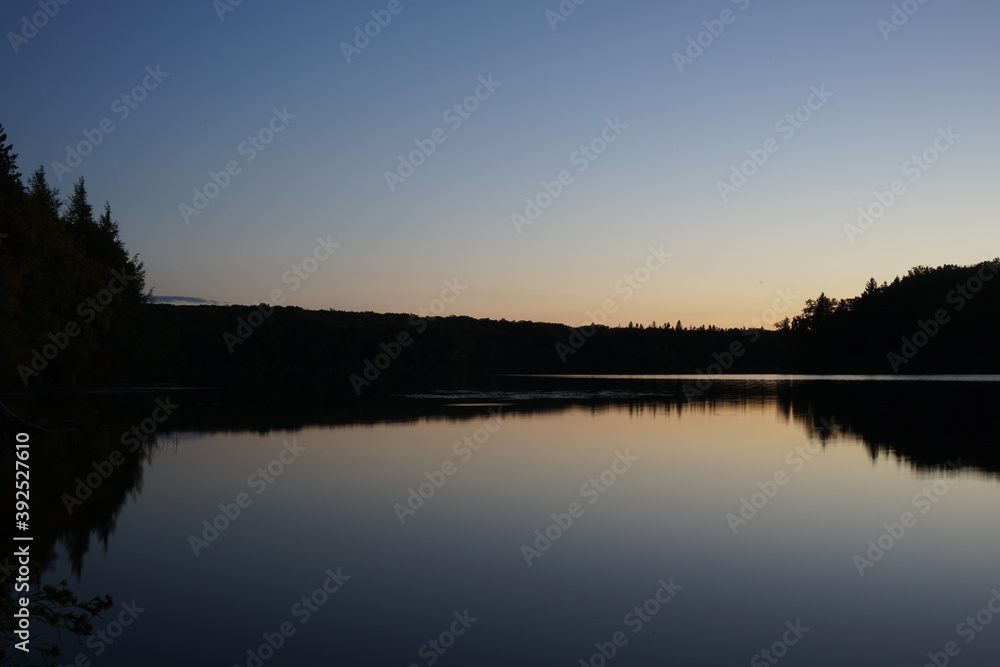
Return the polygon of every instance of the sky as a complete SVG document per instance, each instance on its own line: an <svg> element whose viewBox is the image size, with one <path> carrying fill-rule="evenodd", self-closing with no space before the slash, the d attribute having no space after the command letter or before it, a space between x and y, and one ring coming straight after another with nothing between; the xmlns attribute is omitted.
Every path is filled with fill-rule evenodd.
<svg viewBox="0 0 1000 667"><path fill-rule="evenodd" d="M870 277L890 281L917 265L970 264L1000 255L995 209L1000 97L1000 5L993 0L903 2L754 0L695 2L380 0L362 2L191 0L162 3L7 0L0 11L0 118L26 175L42 164L51 183L67 195L81 175L97 211L108 200L127 247L141 256L153 294L249 305L271 300L312 309L441 314L578 324L676 322L735 326L798 314L806 298L856 296Z"/></svg>

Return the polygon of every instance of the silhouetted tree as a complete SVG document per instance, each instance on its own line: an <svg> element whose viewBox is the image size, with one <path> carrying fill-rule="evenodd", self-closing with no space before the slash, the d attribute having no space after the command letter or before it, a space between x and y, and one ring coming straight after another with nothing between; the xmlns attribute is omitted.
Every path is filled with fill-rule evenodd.
<svg viewBox="0 0 1000 667"><path fill-rule="evenodd" d="M18 154L12 152L13 146L7 143L7 135L1 123L0 126L0 191L5 197L9 197L16 193L23 192L22 176L18 170L16 162Z"/></svg>
<svg viewBox="0 0 1000 667"><path fill-rule="evenodd" d="M89 381L106 377L109 369L129 352L128 345L138 344L136 334L141 325L141 308L146 302L144 269L137 256L130 257L107 205L101 220L95 221L82 176L66 203L65 215L60 214L59 192L48 184L43 166L33 172L25 189L13 152L0 125L0 313L0 360L5 371L15 370L18 380L30 382L49 377L70 379L86 375ZM59 340L59 351L55 358L41 358L38 350ZM123 290L111 282L116 273L129 276ZM100 307L89 306L87 299L106 299L111 294L111 303L100 302ZM73 336L65 332L68 326L80 328ZM14 379L5 373L4 380Z"/></svg>
<svg viewBox="0 0 1000 667"><path fill-rule="evenodd" d="M111 381L233 384L285 375L317 377L350 388L349 376L361 372L382 349L378 346L408 331L414 341L382 375L421 378L440 368L510 372L693 372L707 367L736 341L749 344L731 370L735 372L888 372L887 353L899 351L903 340L916 340L914 333L927 330L934 314L944 308L951 315L901 367L901 372L1000 372L1000 348L994 343L1000 325L1000 279L985 281L975 276L993 266L916 266L904 277L879 285L870 278L860 296L837 300L824 293L807 301L800 315L777 322L773 330L701 326L665 325L595 326L580 347L580 333L564 325L456 317L415 319L407 314L350 313L278 307L250 337L229 348L221 334L232 331L258 309L247 306L176 307L149 303L142 262L127 251L108 202L96 221L82 177L74 186L63 213L58 191L50 187L40 166L23 185L13 152L0 125L0 305L0 360L6 382L19 382L19 371L71 323L81 330L44 371L43 381ZM100 310L86 302L107 290ZM973 278L980 282L976 294L962 294Z"/></svg>
<svg viewBox="0 0 1000 667"><path fill-rule="evenodd" d="M877 295L879 291L878 285L873 276L866 284L862 297L869 297Z"/></svg>

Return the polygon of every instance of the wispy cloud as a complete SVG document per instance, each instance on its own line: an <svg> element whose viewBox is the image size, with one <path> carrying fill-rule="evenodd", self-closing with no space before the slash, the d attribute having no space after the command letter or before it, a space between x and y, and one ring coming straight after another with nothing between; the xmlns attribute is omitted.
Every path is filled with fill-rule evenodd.
<svg viewBox="0 0 1000 667"><path fill-rule="evenodd" d="M175 305L221 305L216 301L196 297L180 296L153 296L153 301L157 303Z"/></svg>

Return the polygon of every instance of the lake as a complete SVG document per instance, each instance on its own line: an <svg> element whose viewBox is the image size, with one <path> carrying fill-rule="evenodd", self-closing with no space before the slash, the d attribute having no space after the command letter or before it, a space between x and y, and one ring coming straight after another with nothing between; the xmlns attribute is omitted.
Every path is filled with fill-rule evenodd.
<svg viewBox="0 0 1000 667"><path fill-rule="evenodd" d="M231 392L160 389L5 397L9 408L27 417L60 415L77 430L32 439L34 550L45 584L65 580L83 598L111 593L116 605L93 622L99 634L81 641L63 632L59 664L126 665L736 665L995 665L1000 651L1000 458L995 407L1000 396L1000 377L874 378L619 376L558 377L498 376L445 382L362 397L291 387Z"/></svg>

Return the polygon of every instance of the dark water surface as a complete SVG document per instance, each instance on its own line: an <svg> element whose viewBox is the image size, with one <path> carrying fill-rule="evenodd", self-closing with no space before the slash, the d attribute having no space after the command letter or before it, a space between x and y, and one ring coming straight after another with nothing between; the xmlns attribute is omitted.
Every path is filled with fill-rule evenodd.
<svg viewBox="0 0 1000 667"><path fill-rule="evenodd" d="M43 422L57 415L78 429L33 439L34 552L46 584L66 579L82 598L110 592L117 606L94 623L105 635L80 642L63 634L61 664L148 665L810 665L997 665L1000 654L1000 432L995 415L1000 386L996 377L889 380L741 376L697 389L690 377L512 377L476 378L356 399L302 388L228 393L164 388L141 392L5 397L11 410ZM144 422L155 442L140 445L121 433ZM125 461L100 474L116 449ZM5 486L13 476L10 456L4 461Z"/></svg>

